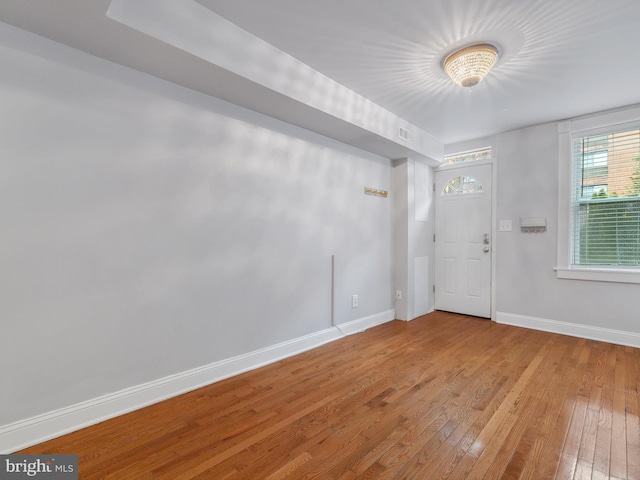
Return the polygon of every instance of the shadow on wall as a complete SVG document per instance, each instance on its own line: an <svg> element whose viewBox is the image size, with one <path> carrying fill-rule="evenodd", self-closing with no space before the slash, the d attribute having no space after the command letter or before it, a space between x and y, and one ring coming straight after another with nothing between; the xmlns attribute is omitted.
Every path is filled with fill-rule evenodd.
<svg viewBox="0 0 640 480"><path fill-rule="evenodd" d="M6 225L0 255L4 272L2 314L7 326L0 351L1 364L18 365L3 379L8 388L1 391L1 425L330 327L330 261L333 253L343 267L338 299L360 294L358 317L390 309L390 201L363 195L364 185L389 189L390 161L220 101L39 39L22 50L14 44L0 52L7 73L0 81L0 95L3 105L2 183L0 208ZM342 309L340 316L357 315L351 310ZM9 338L24 338L25 342L5 341Z"/></svg>

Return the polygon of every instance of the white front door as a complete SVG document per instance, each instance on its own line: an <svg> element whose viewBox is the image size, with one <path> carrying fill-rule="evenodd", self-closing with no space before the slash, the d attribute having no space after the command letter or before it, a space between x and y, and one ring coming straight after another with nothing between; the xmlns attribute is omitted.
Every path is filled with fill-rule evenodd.
<svg viewBox="0 0 640 480"><path fill-rule="evenodd" d="M491 256L492 240L491 236L492 186L492 164L482 164L436 171L435 212L435 309L488 318L491 316Z"/></svg>

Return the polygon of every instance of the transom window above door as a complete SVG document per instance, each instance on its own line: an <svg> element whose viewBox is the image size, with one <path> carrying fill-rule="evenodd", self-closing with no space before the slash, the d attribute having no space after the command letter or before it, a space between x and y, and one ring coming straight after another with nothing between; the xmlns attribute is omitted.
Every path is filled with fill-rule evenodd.
<svg viewBox="0 0 640 480"><path fill-rule="evenodd" d="M484 160L490 160L492 157L492 148L485 148L477 150L464 152L450 155L445 155L443 164L447 165L463 163L479 161Z"/></svg>

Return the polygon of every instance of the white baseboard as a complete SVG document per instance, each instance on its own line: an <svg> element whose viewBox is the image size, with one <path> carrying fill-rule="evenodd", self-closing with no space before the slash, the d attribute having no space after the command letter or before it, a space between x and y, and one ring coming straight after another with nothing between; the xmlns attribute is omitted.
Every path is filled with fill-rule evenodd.
<svg viewBox="0 0 640 480"><path fill-rule="evenodd" d="M0 454L8 454L65 434L179 395L233 376L295 355L352 334L394 319L394 309L320 331L268 347L133 387L0 427Z"/></svg>
<svg viewBox="0 0 640 480"><path fill-rule="evenodd" d="M346 335L349 335L361 332L373 327L395 319L395 310L392 309L387 311L365 317L337 325L341 332Z"/></svg>
<svg viewBox="0 0 640 480"><path fill-rule="evenodd" d="M633 347L640 348L640 334L634 332L630 332L565 322L526 316L501 312L496 312L496 322L499 323L566 335Z"/></svg>

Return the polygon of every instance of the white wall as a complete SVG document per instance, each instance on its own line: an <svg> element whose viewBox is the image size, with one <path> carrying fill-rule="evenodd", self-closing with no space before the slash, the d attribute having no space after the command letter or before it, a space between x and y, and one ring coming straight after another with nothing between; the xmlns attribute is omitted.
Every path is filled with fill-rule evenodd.
<svg viewBox="0 0 640 480"><path fill-rule="evenodd" d="M401 291L402 298L395 300L396 319L411 320L432 311L434 307L433 289L434 269L434 245L433 241L434 225L434 207L432 186L434 181L433 168L411 158L395 160L393 168L393 196L394 206L393 217L395 273L395 289Z"/></svg>
<svg viewBox="0 0 640 480"><path fill-rule="evenodd" d="M391 190L391 161L211 98L80 53L40 38L4 29L0 38L0 133L0 215L3 233L0 243L0 317L3 323L0 338L0 426L9 423L330 327L330 255L336 255L336 324L392 309L391 200L363 195L364 186ZM359 294L359 308L351 309L351 294Z"/></svg>
<svg viewBox="0 0 640 480"><path fill-rule="evenodd" d="M638 300L640 285L617 283L557 279L555 271L557 256L558 168L558 131L556 122L497 135L495 150L497 157L497 220L512 219L513 232L498 232L496 244L496 304L497 320L595 338L607 339L621 343L637 344L640 339ZM518 223L520 217L547 217L547 231L542 234L521 234ZM572 324L568 326L553 322Z"/></svg>

